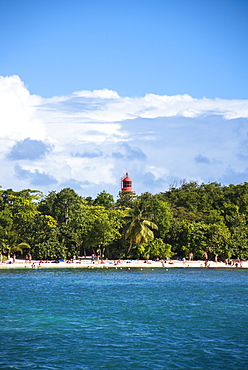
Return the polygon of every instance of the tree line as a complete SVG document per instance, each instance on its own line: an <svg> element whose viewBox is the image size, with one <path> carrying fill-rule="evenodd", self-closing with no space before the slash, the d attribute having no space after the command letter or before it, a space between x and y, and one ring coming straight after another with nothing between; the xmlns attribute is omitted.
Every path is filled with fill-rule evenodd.
<svg viewBox="0 0 248 370"><path fill-rule="evenodd" d="M14 254L21 258L25 255L31 254L33 258L42 260L69 259L75 257L97 254L103 258L123 258L144 259L148 254L152 259L177 258L188 258L190 252L197 259L203 259L206 254L212 259L217 256L220 261L228 258L244 260L248 258L248 183L224 186L218 183L199 184L195 182L183 182L178 186L171 186L169 190L154 195L147 192L137 196L131 193L121 193L116 201L113 196L105 191L100 192L96 198L79 196L73 189L65 188L58 192L53 191L45 196L38 190L25 189L21 191L17 191L0 189L0 252L1 260Z"/></svg>

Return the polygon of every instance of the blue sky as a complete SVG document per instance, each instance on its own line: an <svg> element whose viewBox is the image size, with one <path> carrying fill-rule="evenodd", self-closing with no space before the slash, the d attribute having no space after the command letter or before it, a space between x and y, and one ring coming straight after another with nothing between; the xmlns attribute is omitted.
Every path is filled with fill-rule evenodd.
<svg viewBox="0 0 248 370"><path fill-rule="evenodd" d="M66 186L73 187L80 195L93 196L104 189L117 196L120 177L128 171L138 194L147 191L154 193L167 190L171 184L182 180L204 182L216 181L225 184L247 182L248 170L248 75L247 71L248 49L248 0L159 0L107 1L103 0L75 1L0 0L0 114L1 130L0 134L1 184L3 188L37 188L46 193Z"/></svg>

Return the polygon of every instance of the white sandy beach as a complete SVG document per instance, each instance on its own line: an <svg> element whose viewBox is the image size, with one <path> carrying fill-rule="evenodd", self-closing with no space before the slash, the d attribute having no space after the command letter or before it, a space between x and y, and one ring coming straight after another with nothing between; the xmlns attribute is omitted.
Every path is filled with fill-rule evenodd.
<svg viewBox="0 0 248 370"><path fill-rule="evenodd" d="M48 268L92 268L90 269L99 268L114 268L118 269L125 268L141 268L139 269L148 268L201 268L199 267L205 268L205 261L200 260L198 261L183 261L179 260L161 261L151 261L151 260L147 262L143 260L112 260L96 261L95 260L93 264L89 256L88 258L84 259L76 260L67 262L63 261L56 262L52 261L44 262L46 261L34 261L28 262L24 260L16 260L15 263L7 261L0 263L0 269L8 269L39 268L45 269ZM207 268L248 268L248 261L238 262L234 261L233 265L228 265L223 262L219 262L209 261Z"/></svg>

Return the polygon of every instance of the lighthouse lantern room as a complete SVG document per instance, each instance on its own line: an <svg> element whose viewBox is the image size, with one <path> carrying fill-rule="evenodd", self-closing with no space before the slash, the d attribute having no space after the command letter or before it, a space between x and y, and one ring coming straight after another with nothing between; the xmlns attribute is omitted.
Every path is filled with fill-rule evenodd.
<svg viewBox="0 0 248 370"><path fill-rule="evenodd" d="M126 175L126 176L121 179L121 192L129 192L134 193L133 189L132 188L132 181L129 177L127 172Z"/></svg>

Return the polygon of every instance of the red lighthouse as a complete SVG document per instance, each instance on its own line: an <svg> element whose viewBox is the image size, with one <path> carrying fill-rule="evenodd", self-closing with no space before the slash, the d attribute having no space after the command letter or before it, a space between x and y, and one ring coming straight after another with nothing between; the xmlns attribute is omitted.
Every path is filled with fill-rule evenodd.
<svg viewBox="0 0 248 370"><path fill-rule="evenodd" d="M135 193L134 192L132 188L132 181L129 177L127 172L126 175L126 176L121 179L121 193L127 192L131 193Z"/></svg>

